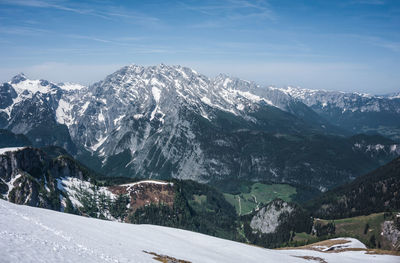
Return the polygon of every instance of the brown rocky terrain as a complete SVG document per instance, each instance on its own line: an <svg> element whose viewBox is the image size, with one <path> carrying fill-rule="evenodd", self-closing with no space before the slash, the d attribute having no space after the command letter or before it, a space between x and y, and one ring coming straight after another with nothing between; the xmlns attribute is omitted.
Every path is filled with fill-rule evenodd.
<svg viewBox="0 0 400 263"><path fill-rule="evenodd" d="M112 193L117 195L124 194L124 195L128 194L130 197L130 204L129 209L132 214L139 208L147 205L154 204L163 204L172 207L174 202L175 193L174 188L172 183L168 183L156 181L143 181L135 183L122 185L112 186L108 188Z"/></svg>

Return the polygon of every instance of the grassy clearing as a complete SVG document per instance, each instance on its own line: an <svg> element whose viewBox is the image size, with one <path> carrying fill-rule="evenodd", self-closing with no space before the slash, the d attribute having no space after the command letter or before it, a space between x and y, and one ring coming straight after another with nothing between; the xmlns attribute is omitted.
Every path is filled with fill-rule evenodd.
<svg viewBox="0 0 400 263"><path fill-rule="evenodd" d="M211 208L207 206L207 196L205 195L198 195L194 194L192 200L188 200L189 204L197 211L201 211L214 212L214 210L210 209Z"/></svg>
<svg viewBox="0 0 400 263"><path fill-rule="evenodd" d="M249 192L243 192L239 194L234 195L232 194L224 193L225 199L234 206L238 214L241 215L247 214L257 207L270 202L276 198L282 199L286 201L292 201L291 197L296 193L296 189L292 186L284 184L271 184L255 183L251 185Z"/></svg>
<svg viewBox="0 0 400 263"><path fill-rule="evenodd" d="M293 245L297 246L303 244L308 244L318 242L318 237L314 236L315 235L308 234L304 232L300 233L295 233L295 235L293 239Z"/></svg>
<svg viewBox="0 0 400 263"><path fill-rule="evenodd" d="M193 195L194 201L199 204L202 205L204 203L206 203L207 199L206 195Z"/></svg>
<svg viewBox="0 0 400 263"><path fill-rule="evenodd" d="M344 236L353 237L358 239L369 247L373 247L390 249L390 245L386 243L388 242L381 236L382 227L382 223L385 221L384 217L384 213L377 213L366 216L361 216L355 217L336 220L332 220L335 224L336 228L335 232L337 236ZM371 243L371 239L373 235L375 238L375 246ZM331 221L325 220L319 220L323 223L327 223ZM365 227L368 225L370 227Z"/></svg>
<svg viewBox="0 0 400 263"><path fill-rule="evenodd" d="M315 219L315 221L320 223L324 225L330 222L334 223L336 228L334 237L352 237L357 239L364 243L368 247L373 249L377 251L381 249L386 250L391 250L392 248L390 243L381 235L382 229L382 225L385 220L390 220L390 218L385 218L383 213L376 213L366 216L360 216L349 218L333 220L329 220ZM319 240L314 236L309 234L303 233L296 233L296 234L293 240L299 244L308 244Z"/></svg>

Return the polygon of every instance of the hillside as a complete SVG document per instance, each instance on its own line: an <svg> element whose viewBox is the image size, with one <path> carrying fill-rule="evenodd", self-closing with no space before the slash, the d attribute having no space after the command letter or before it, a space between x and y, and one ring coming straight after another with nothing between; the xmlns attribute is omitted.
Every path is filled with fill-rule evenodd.
<svg viewBox="0 0 400 263"><path fill-rule="evenodd" d="M396 256L368 254L364 251L351 251L336 253L327 253L310 250L269 250L178 229L147 225L133 225L87 218L53 211L12 204L0 199L0 223L2 227L0 234L0 249L2 253L2 261L9 262L53 262L61 260L65 262L155 262L159 261L168 262L302 262L307 262L311 259L325 262L398 262L399 258Z"/></svg>
<svg viewBox="0 0 400 263"><path fill-rule="evenodd" d="M139 224L152 224L190 230L210 235L272 248L299 244L328 236L319 232L311 234L312 221L309 215L299 205L284 202L275 198L283 198L288 201L302 200L297 197L303 195L307 188L296 187L289 185L243 182L238 192L222 193L211 186L188 180L159 181L155 180L129 181L129 178L100 177L76 161L61 148L52 146L39 149L30 147L0 148L0 189L1 197L14 203L39 207L102 219ZM264 231L269 219L275 220L271 231ZM343 211L349 214L355 209L347 208ZM298 239L303 235L298 232L306 232L307 237ZM227 185L226 189L236 190Z"/></svg>
<svg viewBox="0 0 400 263"><path fill-rule="evenodd" d="M400 247L400 233L399 214L397 213L383 212L385 213L374 213L369 215L330 220L314 218L312 233L297 232L288 244L288 246L302 247L304 245L309 246L309 244L334 238L343 236L355 238L371 249L381 249L395 251L394 253L399 253Z"/></svg>
<svg viewBox="0 0 400 263"><path fill-rule="evenodd" d="M28 147L0 148L0 197L11 202L103 219L132 223L148 223L186 229L203 233L235 240L239 239L237 232L237 217L233 206L226 201L222 194L212 187L192 181L175 180L171 182L152 180L137 181L131 180L127 182L127 178L116 178L100 177L66 154L62 148L56 147L47 147L40 149Z"/></svg>
<svg viewBox="0 0 400 263"><path fill-rule="evenodd" d="M388 211L400 211L400 158L398 158L368 174L359 177L352 182L327 192L319 198L309 202L306 206L312 214L316 217L327 219L332 219L343 218L360 215L367 215L372 213Z"/></svg>

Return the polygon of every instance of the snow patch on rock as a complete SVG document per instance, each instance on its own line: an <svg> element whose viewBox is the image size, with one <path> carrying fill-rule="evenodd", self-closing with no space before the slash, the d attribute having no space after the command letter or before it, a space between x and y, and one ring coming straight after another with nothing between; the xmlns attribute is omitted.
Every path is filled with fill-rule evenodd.
<svg viewBox="0 0 400 263"><path fill-rule="evenodd" d="M0 154L3 154L7 152L13 152L21 150L27 147L7 147L5 148L0 148Z"/></svg>

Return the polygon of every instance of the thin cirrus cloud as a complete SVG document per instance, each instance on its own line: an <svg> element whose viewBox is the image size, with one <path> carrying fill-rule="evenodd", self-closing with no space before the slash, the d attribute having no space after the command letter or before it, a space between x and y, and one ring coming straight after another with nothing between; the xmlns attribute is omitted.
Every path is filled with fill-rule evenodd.
<svg viewBox="0 0 400 263"><path fill-rule="evenodd" d="M214 1L210 3L203 3L193 6L180 2L180 8L199 13L205 16L205 20L199 23L190 24L187 26L194 28L214 28L232 26L243 21L259 19L260 20L276 21L277 15L272 10L267 2L263 1L228 0L226 1Z"/></svg>
<svg viewBox="0 0 400 263"><path fill-rule="evenodd" d="M133 22L146 23L155 24L161 22L158 18L133 11L123 12L115 6L111 5L100 5L89 8L86 5L78 3L74 3L74 6L70 6L68 2L62 1L56 1L34 0L2 0L1 3L13 6L17 6L39 8L53 9L57 10L70 12L82 15L86 15L93 16L105 19L122 18L130 19L132 23Z"/></svg>
<svg viewBox="0 0 400 263"><path fill-rule="evenodd" d="M19 26L0 26L0 34L16 35L25 36L35 36L50 33L51 31L49 30L35 27Z"/></svg>
<svg viewBox="0 0 400 263"><path fill-rule="evenodd" d="M15 5L28 7L43 8L49 8L72 12L80 14L88 14L92 13L92 10L74 8L68 7L59 3L58 1L50 1L30 0L3 0L2 3L11 5Z"/></svg>
<svg viewBox="0 0 400 263"><path fill-rule="evenodd" d="M398 53L400 53L400 42L397 42L389 41L378 37L374 37L371 36L367 37L361 38L368 42L372 45L378 46L389 50Z"/></svg>

